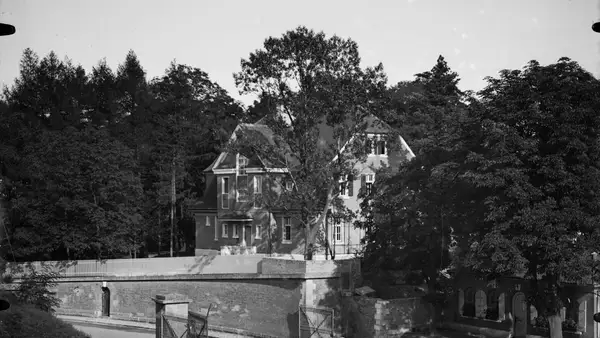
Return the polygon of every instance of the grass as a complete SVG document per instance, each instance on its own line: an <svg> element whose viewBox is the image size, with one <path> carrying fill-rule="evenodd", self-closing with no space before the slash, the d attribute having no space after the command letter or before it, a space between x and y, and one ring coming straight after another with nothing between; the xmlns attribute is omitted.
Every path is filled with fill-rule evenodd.
<svg viewBox="0 0 600 338"><path fill-rule="evenodd" d="M6 296L6 294L1 294L2 298L6 299L11 303L11 307L7 310L0 312L0 337L7 338L92 338L90 336L76 329L71 325L55 317L50 313L38 309L26 304L19 304L15 298Z"/></svg>

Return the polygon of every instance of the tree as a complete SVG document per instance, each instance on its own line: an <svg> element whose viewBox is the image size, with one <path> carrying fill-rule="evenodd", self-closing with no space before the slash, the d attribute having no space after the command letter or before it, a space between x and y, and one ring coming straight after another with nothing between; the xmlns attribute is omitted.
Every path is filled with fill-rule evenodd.
<svg viewBox="0 0 600 338"><path fill-rule="evenodd" d="M600 245L597 226L600 214L600 144L597 139L600 132L600 117L597 112L599 83L592 75L568 58L560 58L556 64L542 66L536 61L529 62L523 70L502 70L498 78L487 78L488 86L479 93L482 102L471 106L472 114L479 121L474 144L481 144L480 149L472 149L467 162L469 167L463 175L478 191L482 211L475 220L478 224L470 239L472 246L464 263L469 267L488 276L524 274L530 281L533 293L529 300L537 309L539 316L548 318L551 338L562 337L560 310L564 299L563 284L569 282L588 282L592 272L592 252L598 252Z"/></svg>
<svg viewBox="0 0 600 338"><path fill-rule="evenodd" d="M107 64L105 59L102 59L97 66L93 67L90 79L90 109L87 116L94 125L107 125L113 128L118 118L118 94L116 82L116 76Z"/></svg>
<svg viewBox="0 0 600 338"><path fill-rule="evenodd" d="M410 135L417 151L415 158L397 168L384 168L377 173L377 182L370 196L363 193L365 199L362 204L363 220L356 223L366 230L364 260L373 271L384 270L402 270L413 283L426 283L428 287L428 299L435 307L434 314L439 315L450 290L448 280L454 265L452 253L456 235L465 229L462 200L457 198L458 192L465 188L459 177L466 152L461 137L461 129L466 119L466 107L460 103L464 95L457 87L459 76L449 68L444 58L440 55L435 66L429 71L417 74L413 83L403 83L403 87L410 90L394 98L402 104L395 104L397 120L402 122L402 129ZM438 320L435 316L431 326L434 331Z"/></svg>
<svg viewBox="0 0 600 338"><path fill-rule="evenodd" d="M170 206L171 234L171 255L173 255L173 243L176 212L176 207L180 207L180 222L185 222L186 218L183 210L202 190L202 173L196 168L205 168L216 158L218 150L227 134L231 132L236 123L242 118L242 111L239 105L217 84L211 81L208 74L199 69L173 62L163 77L152 81L152 93L158 104L152 114L152 120L155 126L151 132L153 140L151 143L153 151L151 156L154 160L158 204ZM186 243L193 246L194 238Z"/></svg>
<svg viewBox="0 0 600 338"><path fill-rule="evenodd" d="M117 141L108 138L106 130L85 129L79 130L70 127L61 131L44 131L39 137L39 141L26 146L23 152L26 181L7 181L7 188L12 194L8 200L10 219L8 229L14 255L19 259L28 259L40 257L47 259L65 258L72 259L92 257L99 259L111 257L136 249L140 242L140 232L141 221L136 203L141 198L141 185L135 173L136 163L130 150Z"/></svg>
<svg viewBox="0 0 600 338"><path fill-rule="evenodd" d="M305 258L310 260L318 233L322 231L327 211L332 205L337 204L339 209L344 209L336 193L341 175L353 175L353 164L365 154L364 117L377 106L385 91L386 78L381 64L373 68L361 69L357 43L335 36L327 38L323 32L315 32L301 26L277 38L271 37L264 41L264 48L251 53L249 58L241 61L241 71L234 75L238 87L242 93L255 93L262 99L267 97L271 100L270 111L264 120L274 135L272 142L263 142L240 132L238 147L229 148L231 153L240 152L246 156L258 156L277 168L284 169L294 184L294 189L283 198L285 207L295 216L304 232Z"/></svg>

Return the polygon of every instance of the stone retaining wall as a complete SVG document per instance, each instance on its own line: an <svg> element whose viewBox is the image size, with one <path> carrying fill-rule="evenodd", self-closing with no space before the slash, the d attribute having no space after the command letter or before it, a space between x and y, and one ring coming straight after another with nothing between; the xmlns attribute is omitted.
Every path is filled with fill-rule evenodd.
<svg viewBox="0 0 600 338"><path fill-rule="evenodd" d="M112 266L113 275L93 273L89 263L86 274L77 274L83 271L70 268L70 274L59 279L57 287L53 290L61 301L61 306L57 310L58 314L98 317L102 315L103 292L109 291L111 318L152 323L155 319L155 305L151 298L158 294L181 294L191 299L189 310L204 313L212 303L210 321L213 325L278 337L297 337L299 322L299 306L334 308L336 332L341 330L341 273L349 270L350 261L302 261L254 256L207 256L186 258L181 263L174 257L170 268L164 259L160 264L152 262L143 262L150 267L149 274L144 274L141 264L131 271L124 270L126 266L134 266L135 262L105 262L104 273ZM157 267L162 264L168 273L164 275L157 274ZM237 268L242 273L234 273Z"/></svg>

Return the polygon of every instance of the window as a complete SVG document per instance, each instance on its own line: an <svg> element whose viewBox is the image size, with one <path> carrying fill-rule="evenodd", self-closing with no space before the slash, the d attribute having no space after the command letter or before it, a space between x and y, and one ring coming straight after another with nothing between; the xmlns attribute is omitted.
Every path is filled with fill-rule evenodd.
<svg viewBox="0 0 600 338"><path fill-rule="evenodd" d="M248 176L238 176L237 179L237 201L240 202L249 202Z"/></svg>
<svg viewBox="0 0 600 338"><path fill-rule="evenodd" d="M340 196L342 197L346 197L353 196L353 177L350 175L342 175L339 181L339 188Z"/></svg>
<svg viewBox="0 0 600 338"><path fill-rule="evenodd" d="M383 136L384 135L374 135L368 137L368 148L370 148L370 154L373 155L386 155L387 150L386 146L386 142Z"/></svg>
<svg viewBox="0 0 600 338"><path fill-rule="evenodd" d="M260 225L256 225L256 228L255 239L261 239L262 237L262 226Z"/></svg>
<svg viewBox="0 0 600 338"><path fill-rule="evenodd" d="M227 177L223 177L221 181L221 188L222 204L222 208L224 209L228 209L229 207L229 178Z"/></svg>
<svg viewBox="0 0 600 338"><path fill-rule="evenodd" d="M228 230L227 223L222 223L222 236L223 238L227 238L229 237L228 232Z"/></svg>
<svg viewBox="0 0 600 338"><path fill-rule="evenodd" d="M233 224L233 234L232 238L239 238L239 231L238 226L237 224Z"/></svg>
<svg viewBox="0 0 600 338"><path fill-rule="evenodd" d="M370 195L372 191L372 188L374 181L375 174L367 174L365 177L365 191L367 195Z"/></svg>
<svg viewBox="0 0 600 338"><path fill-rule="evenodd" d="M334 234L333 238L335 242L341 242L342 240L342 226L340 222L339 221L335 223L334 228Z"/></svg>
<svg viewBox="0 0 600 338"><path fill-rule="evenodd" d="M257 208L262 206L262 177L260 176L254 176L253 179L253 187L254 207L258 207Z"/></svg>
<svg viewBox="0 0 600 338"><path fill-rule="evenodd" d="M282 242L285 243L291 243L292 234L291 236L292 229L292 225L291 218L289 217L284 217L282 221L282 233L283 231L282 238Z"/></svg>
<svg viewBox="0 0 600 338"><path fill-rule="evenodd" d="M248 159L245 157L241 155L238 155L237 165L238 167L238 176L246 176L246 168L248 164Z"/></svg>
<svg viewBox="0 0 600 338"><path fill-rule="evenodd" d="M293 182L290 178L290 180L286 180L285 183L285 188L286 190L291 192L293 189Z"/></svg>

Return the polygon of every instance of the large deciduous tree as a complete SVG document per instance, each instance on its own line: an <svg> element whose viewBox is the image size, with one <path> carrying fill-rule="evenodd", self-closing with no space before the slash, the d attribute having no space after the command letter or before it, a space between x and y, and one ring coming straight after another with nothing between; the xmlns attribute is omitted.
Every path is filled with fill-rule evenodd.
<svg viewBox="0 0 600 338"><path fill-rule="evenodd" d="M465 228L461 202L456 196L464 187L459 175L466 152L461 136L466 117L466 107L461 102L465 95L457 87L459 76L449 68L441 55L432 70L417 74L413 83L403 83L391 89L393 94L392 105L396 121L400 122L399 128L410 137L417 152L412 160L401 164L399 168L385 168L378 173L375 188L362 204L363 221L356 223L366 231L364 258L371 271L400 270L414 283L425 283L428 287L428 298L436 308L435 314L439 314L446 296L449 274L454 262L451 252L457 233ZM395 93L399 88L409 89L399 93ZM433 319L433 328L438 323Z"/></svg>
<svg viewBox="0 0 600 338"><path fill-rule="evenodd" d="M363 117L378 104L385 91L386 78L381 64L373 68L360 68L360 57L356 42L336 36L328 37L322 32L316 32L301 26L278 37L271 37L265 40L262 48L250 54L249 58L241 61L242 70L234 76L241 93L256 93L261 99L269 98L271 103L264 108L271 110L264 120L274 134L274 142L260 143L250 137L240 137L245 149L270 161L272 165L287 170L290 178L294 183L294 189L285 200L289 211L293 211L304 232L305 258L310 259L319 230L323 228L327 210L334 204L343 209L337 197L338 181L342 174L352 176L355 160L365 154L364 139L360 134L364 129ZM347 144L354 135L353 144Z"/></svg>
<svg viewBox="0 0 600 338"><path fill-rule="evenodd" d="M529 300L537 309L540 318L548 318L551 338L562 337L560 310L566 300L563 290L564 282L588 282L592 272L592 252L598 252L600 245L598 224L600 213L600 117L598 113L600 88L598 80L572 60L561 58L557 63L544 66L535 61L530 61L523 70L503 70L498 78L487 78L488 86L479 93L482 102L471 107L479 125L475 144L481 144L480 149L472 149L468 159L469 170L463 175L477 190L482 211L476 221L478 225L471 237L472 248L465 262L469 267L488 275L522 274L530 280L533 292Z"/></svg>

